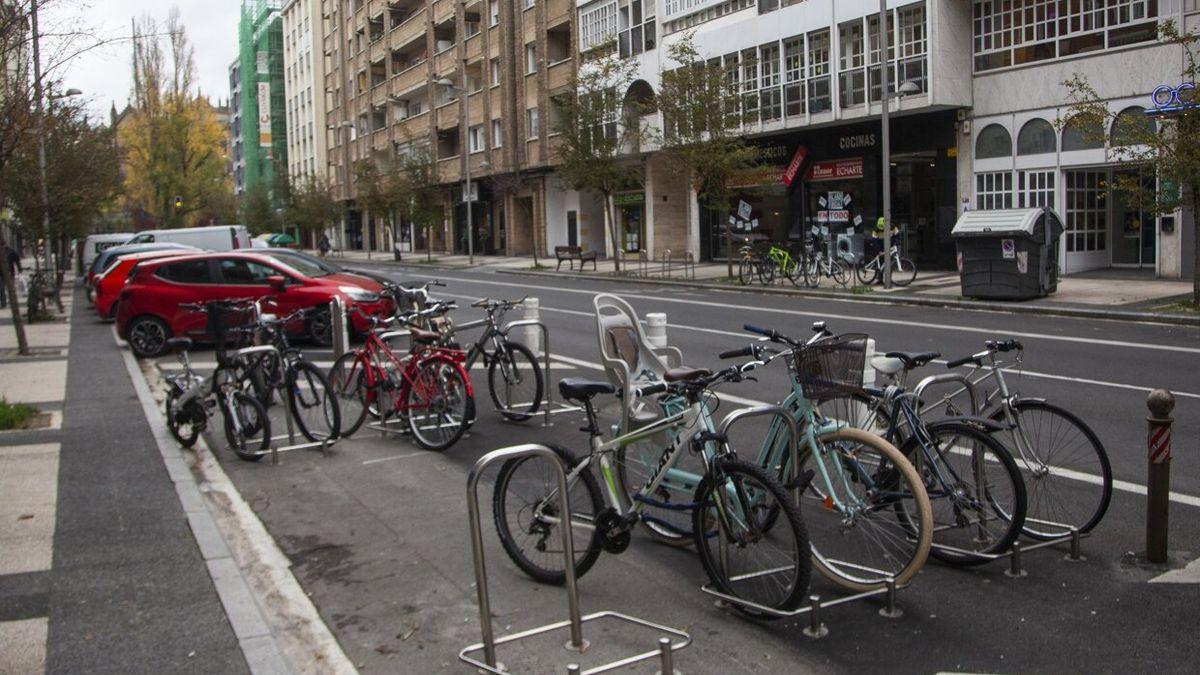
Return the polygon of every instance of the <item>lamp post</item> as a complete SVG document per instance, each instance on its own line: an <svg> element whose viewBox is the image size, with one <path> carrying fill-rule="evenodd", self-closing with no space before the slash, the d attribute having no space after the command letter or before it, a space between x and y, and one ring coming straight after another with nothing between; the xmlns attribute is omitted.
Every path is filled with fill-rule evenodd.
<svg viewBox="0 0 1200 675"><path fill-rule="evenodd" d="M434 83L464 96L464 123L467 129L467 146L465 156L465 184L463 201L467 204L466 211L467 245L470 265L474 262L473 204L471 184L470 143L469 92L466 87L456 87L449 78L439 78ZM466 78L464 70L464 85Z"/></svg>
<svg viewBox="0 0 1200 675"><path fill-rule="evenodd" d="M886 0L880 0L879 5L880 62L881 78L881 135L883 223L883 253L884 257L883 276L884 289L892 289L892 261L891 252L892 244L891 229L890 146L890 99L920 92L920 86L910 80L903 82L894 95L889 90L889 45L890 41Z"/></svg>

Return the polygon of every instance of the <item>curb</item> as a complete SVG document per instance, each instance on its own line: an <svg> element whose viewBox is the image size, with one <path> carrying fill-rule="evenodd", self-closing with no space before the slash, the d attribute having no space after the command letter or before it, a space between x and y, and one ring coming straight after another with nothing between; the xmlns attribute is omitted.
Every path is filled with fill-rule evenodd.
<svg viewBox="0 0 1200 675"><path fill-rule="evenodd" d="M1093 319L1141 323L1153 323L1200 327L1200 316L1072 307L1059 307L1039 305L1024 305L979 301L929 298L909 295L876 296L869 294L844 297L821 291L764 287L745 288L700 282L665 279L646 279L627 277L595 277L549 272L500 268L495 271L500 274L546 278L589 279L641 285L672 286L713 290L858 302L1000 312L1006 313Z"/></svg>

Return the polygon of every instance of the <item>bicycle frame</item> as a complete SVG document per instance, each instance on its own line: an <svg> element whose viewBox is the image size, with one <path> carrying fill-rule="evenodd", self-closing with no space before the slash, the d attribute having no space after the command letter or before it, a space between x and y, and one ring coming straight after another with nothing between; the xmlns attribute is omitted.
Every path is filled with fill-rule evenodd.
<svg viewBox="0 0 1200 675"><path fill-rule="evenodd" d="M426 406L413 406L408 403L409 394L414 385L420 387L424 386L417 374L423 364L432 360L448 360L461 366L464 359L462 351L443 347L416 345L404 359L397 358L394 351L374 333L369 333L363 347L355 352L357 356L349 376L349 381L354 381L355 369L362 367L368 389L373 390L387 379L385 372L392 369L401 376L401 385L389 408L390 412L405 412ZM467 397L473 396L471 380L464 377Z"/></svg>

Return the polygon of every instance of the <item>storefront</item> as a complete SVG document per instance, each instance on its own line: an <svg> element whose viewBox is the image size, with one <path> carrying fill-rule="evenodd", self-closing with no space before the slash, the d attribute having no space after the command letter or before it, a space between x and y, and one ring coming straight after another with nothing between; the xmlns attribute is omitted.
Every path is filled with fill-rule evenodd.
<svg viewBox="0 0 1200 675"><path fill-rule="evenodd" d="M613 197L613 203L615 207L620 245L623 251L629 253L646 249L645 213L645 196L643 192L616 193Z"/></svg>

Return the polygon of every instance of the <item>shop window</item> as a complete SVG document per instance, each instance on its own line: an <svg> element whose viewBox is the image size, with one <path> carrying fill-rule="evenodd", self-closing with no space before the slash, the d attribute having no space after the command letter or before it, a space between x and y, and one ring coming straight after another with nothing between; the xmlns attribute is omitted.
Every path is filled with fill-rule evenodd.
<svg viewBox="0 0 1200 675"><path fill-rule="evenodd" d="M1057 135L1049 122L1043 119L1036 118L1024 123L1019 132L1017 142L1017 152L1018 156L1051 153L1056 152Z"/></svg>
<svg viewBox="0 0 1200 675"><path fill-rule="evenodd" d="M1120 111L1112 124L1111 141L1113 146L1125 146L1138 144L1155 132L1155 122L1145 114L1144 108L1133 106Z"/></svg>
<svg viewBox="0 0 1200 675"><path fill-rule="evenodd" d="M1089 124L1079 117L1075 117L1068 120L1064 126L1061 136L1061 147L1063 152L1104 148L1104 134L1102 126L1098 123Z"/></svg>
<svg viewBox="0 0 1200 675"><path fill-rule="evenodd" d="M1012 207L1012 172L993 172L976 174L976 208L982 210L1008 209Z"/></svg>
<svg viewBox="0 0 1200 675"><path fill-rule="evenodd" d="M991 124L984 128L979 134L976 140L975 159L982 159L1006 157L1012 157L1012 141L1009 132L1002 126L998 124Z"/></svg>

